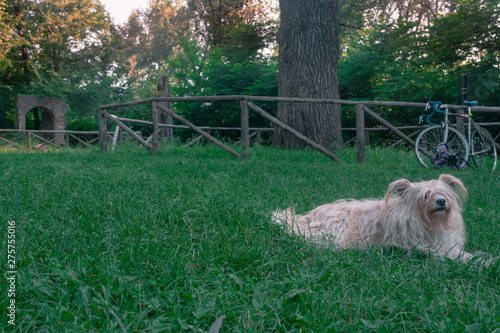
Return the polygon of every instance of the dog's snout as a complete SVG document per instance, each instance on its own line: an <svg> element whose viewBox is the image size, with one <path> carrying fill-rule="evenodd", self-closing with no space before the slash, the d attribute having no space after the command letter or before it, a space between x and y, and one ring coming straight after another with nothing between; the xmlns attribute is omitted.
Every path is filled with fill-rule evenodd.
<svg viewBox="0 0 500 333"><path fill-rule="evenodd" d="M446 206L446 200L444 199L440 199L436 200L437 205L441 206L442 207Z"/></svg>

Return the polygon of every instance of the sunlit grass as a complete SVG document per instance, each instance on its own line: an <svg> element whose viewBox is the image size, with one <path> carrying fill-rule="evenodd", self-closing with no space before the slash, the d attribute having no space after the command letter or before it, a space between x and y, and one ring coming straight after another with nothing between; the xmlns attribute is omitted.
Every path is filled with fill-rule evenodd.
<svg viewBox="0 0 500 333"><path fill-rule="evenodd" d="M105 332L193 332L208 331L215 319L225 314L221 332L362 331L413 332L417 331L490 332L500 328L499 266L480 269L455 262L438 260L417 253L390 249L338 251L312 245L268 222L273 209L295 206L298 212L304 212L318 205L342 198L382 197L389 182L402 177L415 181L437 178L441 171L421 168L411 152L376 149L367 151L367 164L356 164L354 149L338 153L347 164L339 165L313 150L298 151L253 147L248 161L238 160L216 147L197 147L182 149L175 145L162 146L157 157L132 146L107 154L87 150L58 152L0 154L0 178L2 186L0 214L3 231L8 220L16 220L19 275L17 295L18 315L14 332L84 331ZM464 211L469 236L468 250L500 254L500 174L470 170L446 170L462 180L471 194ZM1 328L10 331L5 315L8 297L0 300ZM1 258L5 261L7 234L3 232Z"/></svg>

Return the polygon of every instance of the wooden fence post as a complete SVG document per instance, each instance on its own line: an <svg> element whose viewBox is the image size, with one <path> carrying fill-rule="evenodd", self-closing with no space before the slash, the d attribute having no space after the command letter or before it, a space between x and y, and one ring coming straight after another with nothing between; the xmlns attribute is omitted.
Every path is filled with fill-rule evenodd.
<svg viewBox="0 0 500 333"><path fill-rule="evenodd" d="M108 144L107 125L106 116L103 111L105 111L101 109L99 109L99 116L98 114L99 120L99 143L101 148L101 152L108 152Z"/></svg>
<svg viewBox="0 0 500 333"><path fill-rule="evenodd" d="M159 111L157 107L157 102L152 102L153 108L153 143L152 148L153 146L152 153L157 155L158 151L160 136L160 131L159 127L160 115Z"/></svg>
<svg viewBox="0 0 500 333"><path fill-rule="evenodd" d="M157 86L159 91L161 92L161 97L170 97L170 87L169 78L167 74L163 74L160 79ZM162 139L173 139L173 128L167 127L163 127L159 129L160 137ZM162 111L159 115L159 122L162 124L173 125L173 119L170 115L164 114ZM162 102L161 104L167 108L171 110L171 102Z"/></svg>
<svg viewBox="0 0 500 333"><path fill-rule="evenodd" d="M366 143L365 132L364 109L364 104L355 104L356 122L356 135L357 158L357 163L365 163L365 147Z"/></svg>
<svg viewBox="0 0 500 333"><path fill-rule="evenodd" d="M249 120L248 105L248 101L242 100L241 102L240 100L241 114L241 155L244 160L250 156L250 149L249 126Z"/></svg>

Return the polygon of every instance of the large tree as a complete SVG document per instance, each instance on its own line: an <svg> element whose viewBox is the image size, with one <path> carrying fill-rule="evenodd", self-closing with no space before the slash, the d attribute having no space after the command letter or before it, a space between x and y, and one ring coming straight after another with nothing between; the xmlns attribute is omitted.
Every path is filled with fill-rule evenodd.
<svg viewBox="0 0 500 333"><path fill-rule="evenodd" d="M280 28L278 33L279 57L278 93L280 97L320 98L339 99L338 61L339 55L338 13L338 0L280 0L281 20ZM342 146L340 105L311 103L278 103L278 118L312 140L329 149L336 149ZM304 146L302 142L280 128L276 127L273 138L273 144L293 148Z"/></svg>

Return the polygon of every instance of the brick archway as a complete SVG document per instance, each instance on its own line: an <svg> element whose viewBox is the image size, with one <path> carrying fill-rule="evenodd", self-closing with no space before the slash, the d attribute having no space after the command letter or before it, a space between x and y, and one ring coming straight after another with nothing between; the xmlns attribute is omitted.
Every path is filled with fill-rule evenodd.
<svg viewBox="0 0 500 333"><path fill-rule="evenodd" d="M44 110L42 117L42 125L44 130L65 130L66 126L66 117L65 115L69 108L62 98L46 97L42 97L27 95L21 95L16 98L16 104L15 121L17 129L26 129L26 116L28 112L34 108L40 108ZM56 143L63 145L64 143L64 137L59 134L56 138Z"/></svg>

